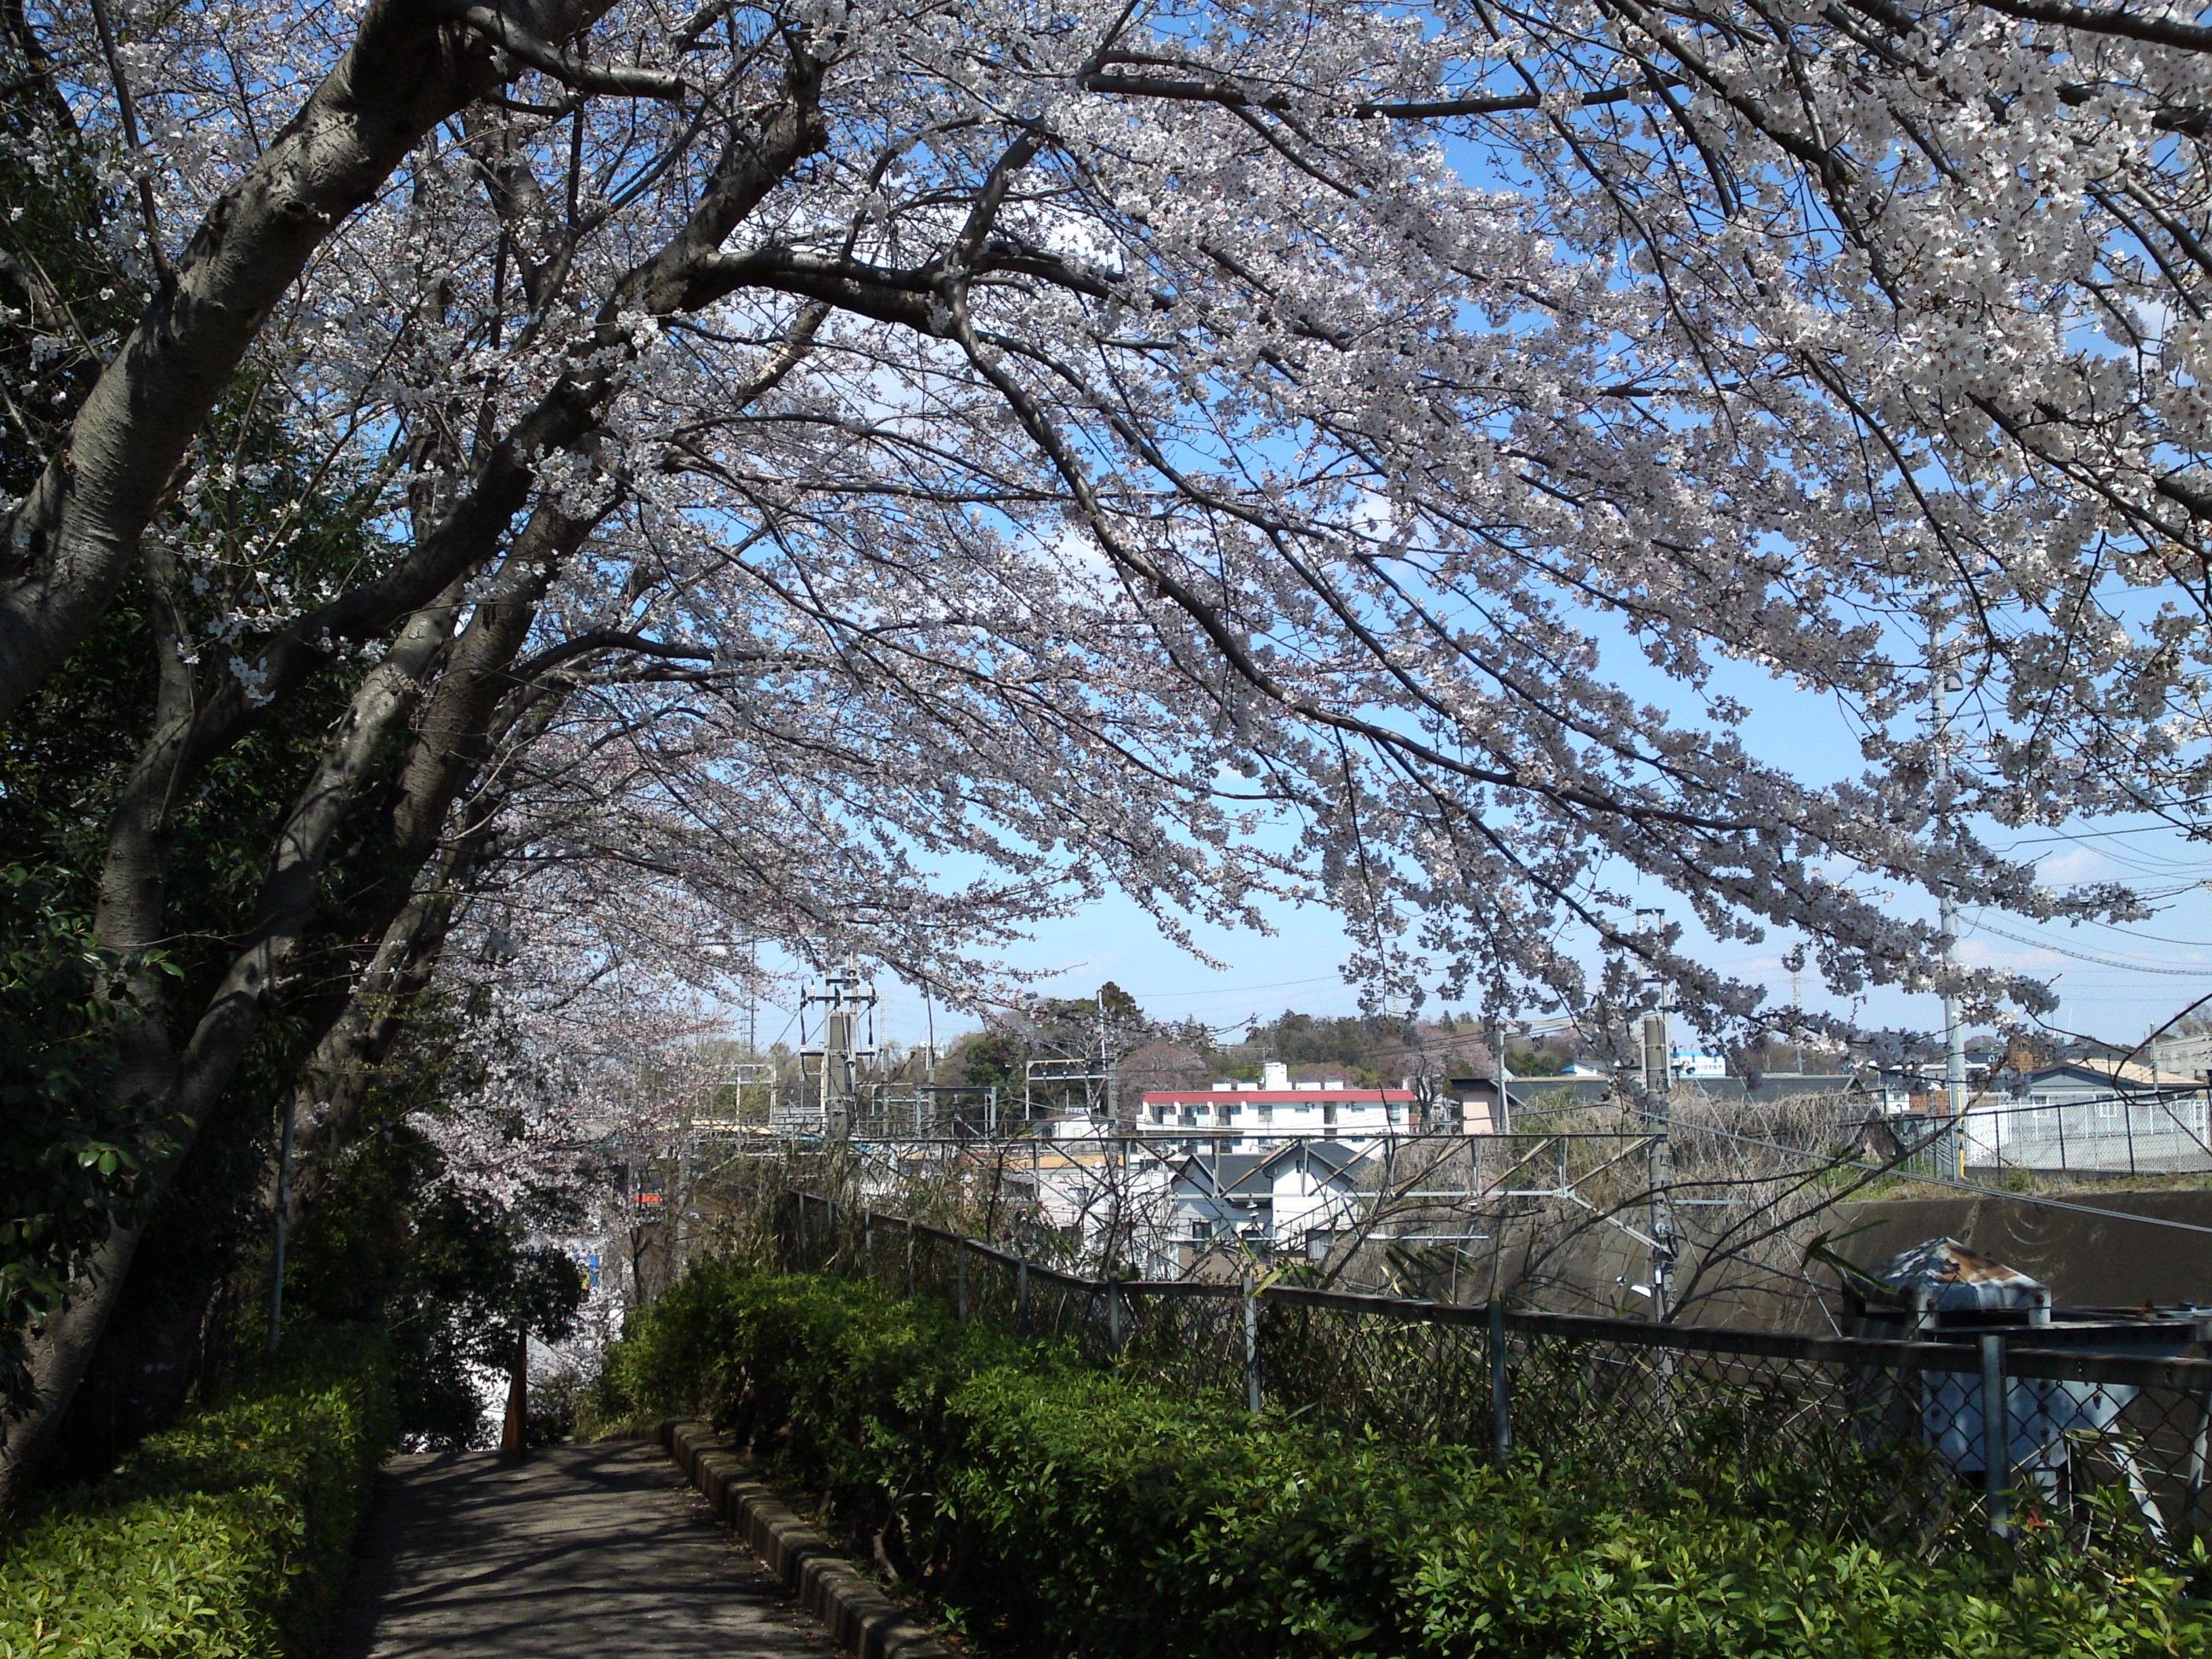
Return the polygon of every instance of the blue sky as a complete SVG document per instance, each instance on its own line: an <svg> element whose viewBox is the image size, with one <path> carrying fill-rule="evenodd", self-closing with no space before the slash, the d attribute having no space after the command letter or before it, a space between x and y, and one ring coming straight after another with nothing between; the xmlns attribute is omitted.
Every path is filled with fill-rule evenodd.
<svg viewBox="0 0 2212 1659"><path fill-rule="evenodd" d="M1041 928L1013 963L1032 970L1061 970L1037 988L1047 994L1079 994L1111 978L1156 1015L1224 1024L1255 1014L1266 1019L1288 1007L1321 1015L1356 1012L1359 994L1334 972L1349 945L1333 914L1319 909L1275 912L1275 937L1199 929L1205 949L1230 965L1211 971L1165 939L1137 907L1117 898ZM1987 929L1965 920L1961 955L1969 963L2019 969L2052 977L2063 1001L2051 1024L2117 1041L2134 1041L2212 986L2212 908L2201 888L2152 920L2127 928L2043 927L1993 914ZM2067 880L2125 878L2178 861L2201 878L2209 867L2201 848L2191 853L2171 830L2051 844L2045 870ZM1852 1015L1869 1025L1932 1028L1942 1018L1936 999L1881 991L1856 1004L1828 996L1808 974L1802 982L1807 1007ZM1713 947L1712 957L1740 975L1769 985L1778 1002L1788 1001L1791 981L1780 960L1784 945ZM924 1011L917 994L885 983L884 1032L905 1042L921 1040ZM1900 893L1900 908L1933 910L1920 896ZM2114 967L2084 962L2064 951L2138 965ZM951 1024L939 1014L940 1041Z"/></svg>

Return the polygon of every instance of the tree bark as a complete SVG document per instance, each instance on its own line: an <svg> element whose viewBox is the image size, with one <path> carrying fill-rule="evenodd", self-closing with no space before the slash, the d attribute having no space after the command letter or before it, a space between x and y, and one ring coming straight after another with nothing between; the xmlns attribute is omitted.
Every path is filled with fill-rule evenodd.
<svg viewBox="0 0 2212 1659"><path fill-rule="evenodd" d="M526 1437L528 1338L526 1332L518 1334L510 1365L500 1450L518 1455L526 1449Z"/></svg>
<svg viewBox="0 0 2212 1659"><path fill-rule="evenodd" d="M429 982L448 935L459 893L467 885L473 860L470 849L448 849L383 931L377 949L340 1018L328 1029L303 1066L295 1090L295 1148L289 1220L295 1229L303 1224L329 1185L339 1158L357 1137L372 1082L404 1027L414 999Z"/></svg>

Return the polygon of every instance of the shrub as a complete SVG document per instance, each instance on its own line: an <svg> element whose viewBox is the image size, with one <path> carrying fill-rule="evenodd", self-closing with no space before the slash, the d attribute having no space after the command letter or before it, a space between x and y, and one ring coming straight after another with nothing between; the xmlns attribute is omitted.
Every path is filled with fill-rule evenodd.
<svg viewBox="0 0 2212 1659"><path fill-rule="evenodd" d="M1763 1498L1733 1503L1638 1477L1607 1482L1578 1466L1571 1482L1532 1459L1500 1471L1474 1447L1397 1443L1188 1401L1152 1385L1080 1367L1065 1352L957 1324L939 1305L898 1301L872 1286L823 1278L756 1278L709 1266L640 1317L602 1378L603 1406L635 1416L687 1411L732 1428L778 1473L827 1494L832 1525L926 1587L994 1652L1121 1659L1268 1659L1286 1653L1357 1659L1545 1659L1634 1654L1701 1659L2070 1655L2095 1659L2204 1651L2212 1637L2212 1607L2183 1573L2029 1544L2017 1572L1972 1552L1932 1561L1820 1534Z"/></svg>
<svg viewBox="0 0 2212 1659"><path fill-rule="evenodd" d="M951 1567L959 1540L941 1533L930 1471L955 1467L965 1451L951 1397L974 1376L1005 1367L1037 1376L1074 1370L1072 1359L984 1328L962 1325L938 1303L899 1300L870 1285L830 1278L754 1276L728 1264L698 1263L613 1346L580 1416L602 1429L672 1413L702 1417L733 1431L781 1478L820 1493L830 1522L886 1554L897 1569L933 1581Z"/></svg>
<svg viewBox="0 0 2212 1659"><path fill-rule="evenodd" d="M263 1659L311 1653L347 1566L375 1468L392 1442L392 1381L388 1347L380 1334L361 1327L301 1328L288 1334L284 1354L167 1432L148 1438L110 1477L55 1495L0 1539L0 1659Z"/></svg>

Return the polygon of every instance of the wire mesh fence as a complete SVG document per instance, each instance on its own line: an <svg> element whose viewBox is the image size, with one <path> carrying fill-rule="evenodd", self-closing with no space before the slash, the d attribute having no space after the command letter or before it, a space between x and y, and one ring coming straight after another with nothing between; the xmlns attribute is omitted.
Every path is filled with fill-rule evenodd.
<svg viewBox="0 0 2212 1659"><path fill-rule="evenodd" d="M1962 1117L1949 1120L1911 1115L1886 1120L1895 1138L1920 1143L1896 1161L1900 1174L1991 1181L2014 1175L2104 1177L2176 1176L2212 1172L2211 1105L2201 1086L2100 1091L2062 1099L2013 1105L1977 1097Z"/></svg>
<svg viewBox="0 0 2212 1659"><path fill-rule="evenodd" d="M2016 1325L1919 1341L1808 1336L1406 1300L1261 1279L1091 1280L947 1231L805 1193L787 1194L778 1211L775 1252L786 1270L844 1273L951 1305L961 1318L1070 1345L1081 1354L1205 1401L1296 1413L1305 1420L1389 1437L1533 1452L1556 1471L1738 1498L1753 1493L1826 1530L1931 1544L1978 1528L2008 1538L2024 1528L2162 1553L2179 1547L2205 1527L2212 1417L2212 1359L2095 1351L2092 1333Z"/></svg>

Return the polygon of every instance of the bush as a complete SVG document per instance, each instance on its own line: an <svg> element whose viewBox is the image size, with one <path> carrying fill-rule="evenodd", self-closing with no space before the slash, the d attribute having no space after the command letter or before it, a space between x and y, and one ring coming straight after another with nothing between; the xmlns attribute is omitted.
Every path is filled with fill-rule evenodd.
<svg viewBox="0 0 2212 1659"><path fill-rule="evenodd" d="M149 1437L109 1477L61 1493L22 1519L0 1543L0 1659L68 1655L72 1659L251 1659L311 1653L347 1568L374 1470L392 1443L392 1376L388 1347L381 1334L360 1327L301 1328L289 1333L283 1355L166 1433Z"/></svg>
<svg viewBox="0 0 2212 1659"><path fill-rule="evenodd" d="M701 1263L635 1322L627 1340L612 1346L581 1417L601 1429L677 1413L709 1419L765 1456L778 1476L821 1493L838 1523L854 1536L868 1535L896 1555L902 1539L927 1525L933 1504L916 1481L921 1472L954 1465L964 1453L952 1396L978 1375L1008 1367L1037 1377L1075 1370L1071 1358L983 1328L962 1325L938 1303L898 1300L869 1285L826 1277L756 1277L727 1264Z"/></svg>
<svg viewBox="0 0 2212 1659"><path fill-rule="evenodd" d="M638 1318L599 1383L598 1407L607 1415L702 1414L734 1431L781 1475L825 1494L827 1518L854 1545L926 1586L994 1652L1132 1659L1268 1659L1287 1652L1358 1659L1543 1659L1635 1654L1694 1658L2065 1655L2094 1658L2202 1652L2212 1639L2212 1607L2183 1573L2030 1545L2016 1573L1971 1553L1930 1562L1810 1531L1773 1506L1629 1483L1564 1482L1532 1459L1500 1472L1472 1447L1396 1444L1194 1403L1149 1385L1081 1368L1066 1353L958 1324L938 1304L899 1302L871 1286L823 1278L757 1278L708 1265Z"/></svg>

